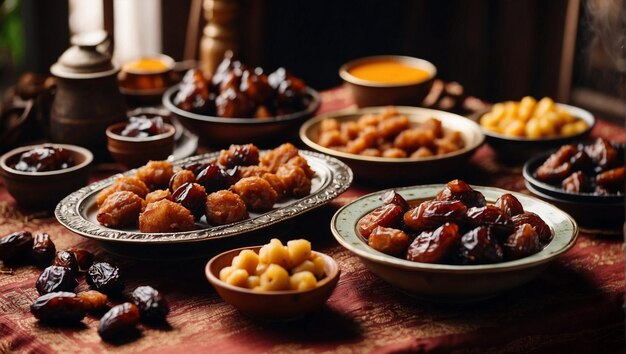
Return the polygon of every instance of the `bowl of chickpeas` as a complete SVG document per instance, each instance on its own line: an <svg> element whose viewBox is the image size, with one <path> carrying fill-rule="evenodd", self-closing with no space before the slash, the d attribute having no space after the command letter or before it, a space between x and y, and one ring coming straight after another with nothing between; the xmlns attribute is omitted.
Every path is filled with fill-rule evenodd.
<svg viewBox="0 0 626 354"><path fill-rule="evenodd" d="M207 263L205 271L207 278L224 301L251 317L266 320L288 320L298 318L320 308L331 295L339 279L340 271L338 264L329 256L319 252L312 251L310 242L304 239L290 240L284 245L279 239L272 239L267 245L241 248L224 252L214 257Z"/></svg>
<svg viewBox="0 0 626 354"><path fill-rule="evenodd" d="M538 153L575 141L583 139L587 136L596 123L595 117L589 112L578 107L554 102L551 98L547 97L537 100L529 95L518 101L508 101L494 104L491 108L477 112L469 117L479 123L486 137L487 142L495 149L499 156L516 160L526 159Z"/></svg>

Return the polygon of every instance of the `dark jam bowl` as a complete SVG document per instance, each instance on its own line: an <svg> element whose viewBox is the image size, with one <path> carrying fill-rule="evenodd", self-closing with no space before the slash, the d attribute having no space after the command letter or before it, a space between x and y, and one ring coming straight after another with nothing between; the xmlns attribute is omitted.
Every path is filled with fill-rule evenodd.
<svg viewBox="0 0 626 354"><path fill-rule="evenodd" d="M163 96L163 105L190 131L197 135L203 143L212 147L226 147L231 144L274 142L278 139L282 141L291 134L295 134L298 128L303 121L313 116L320 106L321 100L318 92L307 87L306 93L309 98L309 104L304 110L285 115L266 118L228 118L198 114L183 110L176 106L173 101L179 90L179 84L167 90Z"/></svg>
<svg viewBox="0 0 626 354"><path fill-rule="evenodd" d="M87 149L73 145L59 144L52 144L53 147L62 148L69 152L74 165L64 169L41 172L27 172L16 170L14 167L23 153L45 146L43 145L34 145L17 148L8 152L0 157L0 167L5 185L9 193L16 201L18 205L24 208L41 210L53 208L62 198L87 184L89 175L89 166L93 159L93 154Z"/></svg>
<svg viewBox="0 0 626 354"><path fill-rule="evenodd" d="M528 160L523 167L523 175L527 189L536 196L556 206L571 215L582 228L589 232L600 233L620 233L625 220L624 195L599 195L588 193L572 193L564 190L557 186L546 183L539 180L535 177L535 172L555 150L541 153Z"/></svg>

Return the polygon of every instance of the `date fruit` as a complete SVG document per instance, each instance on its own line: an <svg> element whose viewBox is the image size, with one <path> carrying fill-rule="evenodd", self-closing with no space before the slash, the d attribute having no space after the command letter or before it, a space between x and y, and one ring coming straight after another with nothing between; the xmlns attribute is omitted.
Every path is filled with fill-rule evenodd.
<svg viewBox="0 0 626 354"><path fill-rule="evenodd" d="M35 262L38 266L44 267L50 265L54 258L56 253L56 248L48 233L39 233L34 236L34 240L32 250L33 257Z"/></svg>
<svg viewBox="0 0 626 354"><path fill-rule="evenodd" d="M86 279L87 283L94 289L109 295L120 293L123 289L123 284L119 272L119 268L106 262L96 262L88 269Z"/></svg>
<svg viewBox="0 0 626 354"><path fill-rule="evenodd" d="M149 286L140 286L134 290L131 296L133 302L139 309L143 320L151 322L160 322L165 320L165 318L169 312L169 308L167 302L157 290Z"/></svg>
<svg viewBox="0 0 626 354"><path fill-rule="evenodd" d="M445 223L464 223L467 208L462 202L457 200L449 201L430 200L421 203L418 207L412 209L405 213L403 218L406 226L414 230L420 231L425 230L432 230L437 228Z"/></svg>
<svg viewBox="0 0 626 354"><path fill-rule="evenodd" d="M389 190L382 195L380 199L385 204L393 204L398 206L401 207L403 212L409 211L410 207L407 201L398 193L394 190Z"/></svg>
<svg viewBox="0 0 626 354"><path fill-rule="evenodd" d="M494 205L499 208L507 215L510 217L520 214L525 213L522 205L516 197L509 193L507 193L500 196L496 201Z"/></svg>
<svg viewBox="0 0 626 354"><path fill-rule="evenodd" d="M228 150L223 150L220 155L218 159L218 163L225 168L231 168L237 166L244 166L259 165L259 151L257 147L252 144L239 145L231 144Z"/></svg>
<svg viewBox="0 0 626 354"><path fill-rule="evenodd" d="M78 266L77 261L73 253L63 250L57 252L53 261L53 265L62 267L69 268L76 273L78 270Z"/></svg>
<svg viewBox="0 0 626 354"><path fill-rule="evenodd" d="M78 294L78 297L82 300L84 309L89 312L96 312L101 310L106 307L108 300L107 295L95 290L88 290Z"/></svg>
<svg viewBox="0 0 626 354"><path fill-rule="evenodd" d="M473 207L468 210L466 215L470 225L475 227L483 225L490 226L492 227L494 232L500 235L507 235L513 232L514 228L514 225L507 214L499 208L493 205L489 205L482 207Z"/></svg>
<svg viewBox="0 0 626 354"><path fill-rule="evenodd" d="M587 179L585 175L582 171L578 171L573 173L561 182L561 187L566 191L572 193L580 193L586 191L588 187Z"/></svg>
<svg viewBox="0 0 626 354"><path fill-rule="evenodd" d="M227 173L223 169L218 166L213 164L209 164L199 172L196 176L196 182L205 188L205 192L208 194L218 191L218 190L227 189L229 186L227 178Z"/></svg>
<svg viewBox="0 0 626 354"><path fill-rule="evenodd" d="M369 213L360 219L357 224L358 230L363 237L368 238L374 229L379 226L388 227L392 227L400 223L403 211L402 208L394 204L388 204L380 207Z"/></svg>
<svg viewBox="0 0 626 354"><path fill-rule="evenodd" d="M449 258L453 257L461 238L458 226L453 223L446 223L435 230L429 232L425 231L418 235L408 248L406 255L406 259L411 261L427 263L443 263Z"/></svg>
<svg viewBox="0 0 626 354"><path fill-rule="evenodd" d="M531 255L540 251L541 247L538 235L530 224L522 224L516 228L514 233L508 236L503 245L503 249L507 259L512 260L519 259Z"/></svg>
<svg viewBox="0 0 626 354"><path fill-rule="evenodd" d="M78 284L73 271L69 268L53 265L44 269L36 282L36 288L39 294L42 295L53 292L66 291L73 291Z"/></svg>
<svg viewBox="0 0 626 354"><path fill-rule="evenodd" d="M503 251L501 247L497 242L495 237L492 235L491 228L486 226L479 226L479 227L472 229L461 237L460 254L462 263L467 264L480 264L501 262L503 259Z"/></svg>
<svg viewBox="0 0 626 354"><path fill-rule="evenodd" d="M536 177L540 180L546 182L561 180L569 175L572 170L572 165L570 162L571 158L577 153L577 149L572 145L566 145L561 147L558 151L551 155L536 171Z"/></svg>
<svg viewBox="0 0 626 354"><path fill-rule="evenodd" d="M180 204L191 212L196 220L200 219L204 214L207 195L204 187L196 183L185 183L176 189L172 194L172 200Z"/></svg>
<svg viewBox="0 0 626 354"><path fill-rule="evenodd" d="M530 212L526 212L512 217L512 221L517 229L524 224L529 224L535 231L538 234L540 242L545 245L545 244L549 243L552 238L552 232L550 228L541 217L534 213Z"/></svg>
<svg viewBox="0 0 626 354"><path fill-rule="evenodd" d="M32 250L33 244L33 238L31 233L27 231L19 231L5 236L0 239L0 259L6 263L13 263L24 259L29 256L29 252Z"/></svg>
<svg viewBox="0 0 626 354"><path fill-rule="evenodd" d="M435 200L446 201L459 201L469 208L472 207L481 207L486 205L486 200L483 194L478 191L473 190L467 183L459 179L455 179L447 183L447 185L436 195Z"/></svg>
<svg viewBox="0 0 626 354"><path fill-rule="evenodd" d="M404 231L393 228L378 226L373 230L368 239L369 246L381 252L392 255L398 255L403 253L409 245L409 237Z"/></svg>
<svg viewBox="0 0 626 354"><path fill-rule="evenodd" d="M140 317L140 312L137 305L127 302L113 307L101 318L98 328L98 334L105 340L112 340L124 336L125 334L129 334L136 329L136 325L139 323Z"/></svg>
<svg viewBox="0 0 626 354"><path fill-rule="evenodd" d="M86 315L82 300L74 293L70 292L52 292L41 296L35 300L33 304L30 305L30 310L34 317L43 322L52 323L75 323L81 321Z"/></svg>
<svg viewBox="0 0 626 354"><path fill-rule="evenodd" d="M77 268L79 272L86 272L93 263L94 259L94 255L90 252L82 249L75 248L71 248L67 250L74 255L77 264Z"/></svg>

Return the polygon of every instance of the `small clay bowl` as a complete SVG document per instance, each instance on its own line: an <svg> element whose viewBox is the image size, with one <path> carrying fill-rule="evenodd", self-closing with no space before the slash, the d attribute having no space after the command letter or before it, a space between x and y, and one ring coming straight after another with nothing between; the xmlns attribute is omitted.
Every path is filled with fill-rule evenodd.
<svg viewBox="0 0 626 354"><path fill-rule="evenodd" d="M420 106L425 98L429 93L437 73L436 66L425 60L406 56L392 55L386 55L382 56L375 56L362 58L351 61L343 65L339 70L339 75L347 86L356 104L360 107L393 105L408 106ZM358 66L370 63L380 62L382 61L392 61L401 63L419 69L426 71L429 75L426 79L419 81L404 83L387 83L365 80L351 74L350 70Z"/></svg>
<svg viewBox="0 0 626 354"><path fill-rule="evenodd" d="M25 172L14 169L15 164L19 161L21 154L36 148L42 147L44 145L34 145L17 148L10 151L0 157L0 167L7 190L20 206L29 209L48 209L53 207L65 196L87 184L89 175L88 165L93 161L93 154L87 149L73 145L59 144L52 144L52 146L62 148L69 151L75 166L59 170L40 172Z"/></svg>
<svg viewBox="0 0 626 354"><path fill-rule="evenodd" d="M107 139L107 148L113 158L121 164L129 168L133 168L141 166L152 160L165 160L172 154L175 144L175 129L173 125L164 122L165 133L152 136L139 138L122 136L121 133L129 122L121 122L109 126L106 131Z"/></svg>
<svg viewBox="0 0 626 354"><path fill-rule="evenodd" d="M125 63L122 67L118 75L120 91L130 103L142 105L158 104L164 91L176 82L175 62L171 57L164 55L157 55L144 57ZM148 63L143 65L143 68L141 63Z"/></svg>
<svg viewBox="0 0 626 354"><path fill-rule="evenodd" d="M324 259L326 276L319 281L316 288L303 291L290 290L286 291L256 291L228 284L219 279L219 271L223 268L231 265L232 259L245 249L250 249L258 253L261 246L255 246L236 249L224 252L212 258L207 264L205 270L206 277L224 301L253 318L272 321L282 321L295 319L307 314L321 307L331 295L338 281L340 274L339 266L334 259L327 255L318 252L312 251Z"/></svg>

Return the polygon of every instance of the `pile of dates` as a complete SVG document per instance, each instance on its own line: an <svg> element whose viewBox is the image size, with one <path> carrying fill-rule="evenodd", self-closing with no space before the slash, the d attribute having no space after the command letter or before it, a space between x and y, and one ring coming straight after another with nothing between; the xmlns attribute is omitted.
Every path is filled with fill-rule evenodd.
<svg viewBox="0 0 626 354"><path fill-rule="evenodd" d="M511 194L502 194L493 205L487 205L485 198L479 191L474 190L465 182L457 179L449 182L432 200L427 200L412 208L402 196L393 190L386 193L382 196L383 205L361 218L357 224L357 229L371 247L381 252L416 262L466 265L495 263L523 258L541 251L551 240L553 236L551 229L538 215L524 210L518 199Z"/></svg>
<svg viewBox="0 0 626 354"><path fill-rule="evenodd" d="M89 313L98 316L104 313L99 322L98 333L105 340L115 340L131 336L137 332L136 326L141 321L152 324L164 322L169 310L167 303L161 294L155 289L149 286L139 286L131 293L129 301L110 307L110 297L116 299L124 299L123 292L124 288L119 268L107 262L94 262L93 254L85 250L73 248L57 251L48 233L40 233L33 236L29 231L18 231L0 238L0 259L6 265L27 263L32 261L39 266L45 268L36 281L35 287L40 296L32 303L30 309L35 318L48 325L71 324L79 322ZM83 276L91 290L75 292L79 284L78 280Z"/></svg>
<svg viewBox="0 0 626 354"><path fill-rule="evenodd" d="M120 135L127 137L140 138L145 138L165 133L166 129L164 123L163 117L159 116L149 117L145 115L136 116L130 117L128 123L121 132Z"/></svg>
<svg viewBox="0 0 626 354"><path fill-rule="evenodd" d="M304 110L310 103L311 97L307 93L307 87L303 80L280 68L268 75L260 67L252 68L232 58L232 53L227 53L211 78L207 80L199 69L191 69L186 73L180 85L180 89L174 99L174 104L185 111L206 115L233 118L264 118L284 115Z"/></svg>
<svg viewBox="0 0 626 354"><path fill-rule="evenodd" d="M40 147L30 150L21 154L19 160L14 167L16 170L24 172L44 172L65 169L74 166L74 162L69 151L61 147L57 147L50 145L45 145Z"/></svg>
<svg viewBox="0 0 626 354"><path fill-rule="evenodd" d="M564 145L547 159L535 172L535 177L539 180L557 186L570 193L586 193L598 195L624 195L624 145L612 143L599 137L592 144Z"/></svg>

